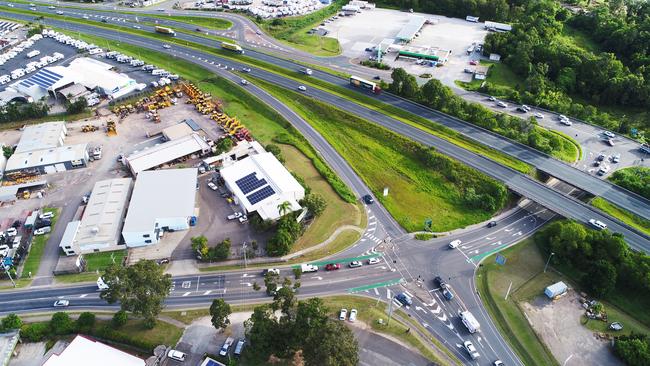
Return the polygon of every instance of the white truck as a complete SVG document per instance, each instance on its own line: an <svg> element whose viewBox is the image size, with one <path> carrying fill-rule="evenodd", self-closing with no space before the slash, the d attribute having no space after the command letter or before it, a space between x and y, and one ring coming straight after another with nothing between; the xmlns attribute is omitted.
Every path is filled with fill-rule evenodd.
<svg viewBox="0 0 650 366"><path fill-rule="evenodd" d="M310 264L301 264L301 269L302 273L315 272L319 271L318 270L318 266Z"/></svg>
<svg viewBox="0 0 650 366"><path fill-rule="evenodd" d="M463 324L464 324L470 333L474 333L480 330L480 324L470 311L464 311L459 313L459 315Z"/></svg>

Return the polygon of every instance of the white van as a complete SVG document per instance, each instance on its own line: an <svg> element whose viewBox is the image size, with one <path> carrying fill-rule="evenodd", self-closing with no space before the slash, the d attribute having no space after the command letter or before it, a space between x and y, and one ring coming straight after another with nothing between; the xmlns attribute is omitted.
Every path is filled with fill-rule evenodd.
<svg viewBox="0 0 650 366"><path fill-rule="evenodd" d="M11 80L11 77L8 75L4 75L0 76L0 84L3 85L7 83Z"/></svg>
<svg viewBox="0 0 650 366"><path fill-rule="evenodd" d="M89 54L92 55L98 54L103 52L104 51L100 48L94 48L89 50Z"/></svg>
<svg viewBox="0 0 650 366"><path fill-rule="evenodd" d="M25 73L23 69L16 69L11 72L11 76L12 80L15 79L17 79L25 75Z"/></svg>
<svg viewBox="0 0 650 366"><path fill-rule="evenodd" d="M152 75L158 76L159 75L164 75L162 74L167 73L167 71L163 69L156 69L151 71Z"/></svg>
<svg viewBox="0 0 650 366"><path fill-rule="evenodd" d="M28 66L23 70L27 73L31 73L35 71L36 71L36 67L32 65L30 66Z"/></svg>
<svg viewBox="0 0 650 366"><path fill-rule="evenodd" d="M38 50L33 50L26 54L26 57L29 58L33 58L39 55L40 55L40 51Z"/></svg>

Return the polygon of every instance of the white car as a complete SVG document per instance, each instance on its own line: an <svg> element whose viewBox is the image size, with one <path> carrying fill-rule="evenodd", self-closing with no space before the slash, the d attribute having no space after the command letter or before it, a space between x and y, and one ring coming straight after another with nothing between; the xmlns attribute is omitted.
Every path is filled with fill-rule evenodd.
<svg viewBox="0 0 650 366"><path fill-rule="evenodd" d="M241 81L241 85L248 85L249 83L247 80L243 79Z"/></svg>
<svg viewBox="0 0 650 366"><path fill-rule="evenodd" d="M298 85L298 90L302 91L306 91L306 87L304 85L300 85L299 87Z"/></svg>
<svg viewBox="0 0 650 366"><path fill-rule="evenodd" d="M501 107L502 108L507 108L508 106L507 104L501 101L499 101L498 103L497 101L497 106Z"/></svg>
<svg viewBox="0 0 650 366"><path fill-rule="evenodd" d="M249 68L244 67L243 69L242 67L242 71L245 73L250 73L251 71L251 69Z"/></svg>
<svg viewBox="0 0 650 366"><path fill-rule="evenodd" d="M264 271L264 275L266 275L268 273L272 273L279 276L280 274L280 270L276 268L269 268Z"/></svg>
<svg viewBox="0 0 650 366"><path fill-rule="evenodd" d="M53 217L54 215L54 213L52 212L45 212L39 215L39 219L48 219Z"/></svg>
<svg viewBox="0 0 650 366"><path fill-rule="evenodd" d="M59 15L63 15L64 14L63 11L57 11L56 14Z"/></svg>
<svg viewBox="0 0 650 366"><path fill-rule="evenodd" d="M560 120L560 123L567 126L571 126L572 124L572 122L568 119L564 119Z"/></svg>
<svg viewBox="0 0 650 366"><path fill-rule="evenodd" d="M615 163L619 163L620 161L620 154L615 154L617 155L612 156L612 162Z"/></svg>
<svg viewBox="0 0 650 366"><path fill-rule="evenodd" d="M613 133L609 131L604 131L603 134L608 137L610 138L614 138L616 135Z"/></svg>
<svg viewBox="0 0 650 366"><path fill-rule="evenodd" d="M89 19L89 16L88 15L84 15L83 18L83 19L87 19L85 20Z"/></svg>
<svg viewBox="0 0 650 366"><path fill-rule="evenodd" d="M67 307L69 306L69 302L70 301L66 300L61 299L63 300L58 300L54 302L53 307Z"/></svg>
<svg viewBox="0 0 650 366"><path fill-rule="evenodd" d="M594 219L590 219L589 222L592 226L600 230L603 230L607 228L607 225L604 223L598 220Z"/></svg>
<svg viewBox="0 0 650 366"><path fill-rule="evenodd" d="M17 231L16 228L11 227L6 230L6 235L9 236L15 236L17 235Z"/></svg>
<svg viewBox="0 0 650 366"><path fill-rule="evenodd" d="M173 350L169 350L168 355L167 353L168 358L178 361L182 361L181 362L185 361L186 357L186 354L182 352L175 350L171 349Z"/></svg>
<svg viewBox="0 0 650 366"><path fill-rule="evenodd" d="M232 220L237 219L241 217L242 217L242 213L240 212L234 212L236 213L227 216L228 220Z"/></svg>
<svg viewBox="0 0 650 366"><path fill-rule="evenodd" d="M535 114L534 112L534 117L538 119L542 119L544 118L543 114L542 114L538 112L536 112Z"/></svg>
<svg viewBox="0 0 650 366"><path fill-rule="evenodd" d="M381 261L379 257L376 257L368 259L367 263L370 265L381 263L379 262Z"/></svg>
<svg viewBox="0 0 650 366"><path fill-rule="evenodd" d="M449 248L454 249L458 247L462 242L461 240L457 239L452 241L449 244Z"/></svg>
<svg viewBox="0 0 650 366"><path fill-rule="evenodd" d="M171 47L171 46L167 44L163 44L163 48L168 49L172 48Z"/></svg>
<svg viewBox="0 0 650 366"><path fill-rule="evenodd" d="M363 265L361 261L352 261L354 262L350 262L349 266L350 268L354 268L361 267Z"/></svg>
<svg viewBox="0 0 650 366"><path fill-rule="evenodd" d="M490 101L496 101L496 98L493 96L489 96L488 99Z"/></svg>
<svg viewBox="0 0 650 366"><path fill-rule="evenodd" d="M247 222L248 220L247 216L246 215L242 215L242 216L238 218L239 222L242 223L242 224Z"/></svg>
<svg viewBox="0 0 650 366"><path fill-rule="evenodd" d="M137 25L133 25L133 28L136 29L141 29L141 27Z"/></svg>
<svg viewBox="0 0 650 366"><path fill-rule="evenodd" d="M207 184L209 188L213 190L214 191L215 191L219 188L212 182L210 180Z"/></svg>
<svg viewBox="0 0 650 366"><path fill-rule="evenodd" d="M342 321L346 319L347 315L347 309L344 308L340 310L339 319L339 320L343 320Z"/></svg>
<svg viewBox="0 0 650 366"><path fill-rule="evenodd" d="M559 120L568 119L568 117L564 115L560 114L558 117Z"/></svg>
<svg viewBox="0 0 650 366"><path fill-rule="evenodd" d="M7 245L0 245L0 257L6 257L9 251L9 246Z"/></svg>
<svg viewBox="0 0 650 366"><path fill-rule="evenodd" d="M355 309L351 309L348 320L351 322L352 322L356 321L357 315L357 310Z"/></svg>
<svg viewBox="0 0 650 366"><path fill-rule="evenodd" d="M473 360L474 360L480 357L480 354L479 354L471 341L465 341L464 344L464 346L467 351L472 359Z"/></svg>
<svg viewBox="0 0 650 366"><path fill-rule="evenodd" d="M38 236L39 235L43 235L51 232L51 228L50 226L46 226L35 230L34 233L34 235Z"/></svg>

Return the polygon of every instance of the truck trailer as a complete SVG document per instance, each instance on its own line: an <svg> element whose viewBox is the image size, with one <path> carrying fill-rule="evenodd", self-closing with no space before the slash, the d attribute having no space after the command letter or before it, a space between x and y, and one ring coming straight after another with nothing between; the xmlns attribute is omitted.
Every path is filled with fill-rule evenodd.
<svg viewBox="0 0 650 366"><path fill-rule="evenodd" d="M176 36L176 32L170 28L166 27L156 26L155 28L155 32L172 36Z"/></svg>
<svg viewBox="0 0 650 366"><path fill-rule="evenodd" d="M222 48L236 52L242 54L244 54L244 51L242 47L234 43L222 42L221 45Z"/></svg>
<svg viewBox="0 0 650 366"><path fill-rule="evenodd" d="M381 88L375 83L355 76L351 76L349 80L350 80L350 84L356 87L360 87L371 91L376 94L380 94L381 92Z"/></svg>

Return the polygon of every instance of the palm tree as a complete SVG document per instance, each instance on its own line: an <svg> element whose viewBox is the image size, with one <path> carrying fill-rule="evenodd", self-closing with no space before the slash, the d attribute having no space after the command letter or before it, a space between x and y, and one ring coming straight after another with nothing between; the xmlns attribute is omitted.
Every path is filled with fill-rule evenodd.
<svg viewBox="0 0 650 366"><path fill-rule="evenodd" d="M284 201L284 202L278 205L278 210L281 215L282 217L291 211L291 203L287 201Z"/></svg>

